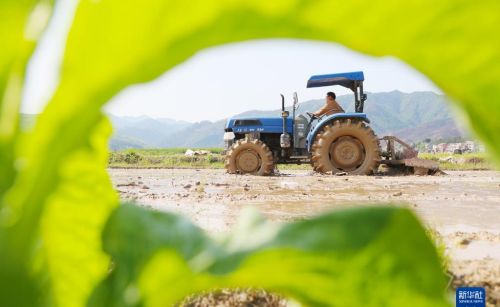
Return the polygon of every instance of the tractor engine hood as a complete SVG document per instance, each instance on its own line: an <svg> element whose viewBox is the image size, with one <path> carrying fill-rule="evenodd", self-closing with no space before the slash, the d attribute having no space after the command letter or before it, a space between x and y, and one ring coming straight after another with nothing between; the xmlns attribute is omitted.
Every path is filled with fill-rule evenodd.
<svg viewBox="0 0 500 307"><path fill-rule="evenodd" d="M227 131L232 131L235 133L249 133L253 132L268 133L277 133L281 134L283 131L283 117L264 117L262 118L254 117L252 118L232 118L227 121L225 129ZM293 134L293 120L290 118L286 118L286 129L288 133Z"/></svg>

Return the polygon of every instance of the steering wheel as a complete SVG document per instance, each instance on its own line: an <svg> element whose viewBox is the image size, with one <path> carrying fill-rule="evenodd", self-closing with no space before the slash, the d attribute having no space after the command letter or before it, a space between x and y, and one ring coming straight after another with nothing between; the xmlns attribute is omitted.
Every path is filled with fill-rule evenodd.
<svg viewBox="0 0 500 307"><path fill-rule="evenodd" d="M311 118L309 119L314 119L318 117L312 113L308 112L305 113Z"/></svg>

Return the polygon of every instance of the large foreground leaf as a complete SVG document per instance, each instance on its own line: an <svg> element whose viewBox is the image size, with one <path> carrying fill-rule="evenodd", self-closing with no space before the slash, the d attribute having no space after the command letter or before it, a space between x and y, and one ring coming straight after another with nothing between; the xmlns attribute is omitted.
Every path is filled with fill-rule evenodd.
<svg viewBox="0 0 500 307"><path fill-rule="evenodd" d="M30 56L41 33L44 29L52 10L51 1L20 0L2 0L0 4L0 151L0 289L0 306L31 306L40 301L38 297L39 283L35 283L30 276L29 253L21 253L16 249L12 248L12 226L16 221L18 217L11 209L5 205L5 193L16 179L16 161L19 167L15 151L19 138L19 109L26 67Z"/></svg>
<svg viewBox="0 0 500 307"><path fill-rule="evenodd" d="M62 162L60 166L60 183L57 188L47 202L45 211L42 217L41 230L43 242L43 260L47 268L46 272L51 281L46 294L53 299L52 306L73 307L83 306L95 286L107 274L110 258L102 251L101 242L101 231L111 210L117 206L117 195L112 192L112 187L106 170L107 158L107 145L108 137L111 131L111 125L107 120L103 120L88 140L88 146L77 151Z"/></svg>
<svg viewBox="0 0 500 307"><path fill-rule="evenodd" d="M396 5L388 1L352 2L342 1L193 1L187 2L152 0L142 2L110 0L96 1L85 0L80 3L67 45L62 68L61 83L45 114L41 116L36 132L22 153L27 164L23 179L13 192L13 204L22 208L31 203L43 204L47 196L57 188L57 182L46 181L45 177L58 178L58 163L85 146L87 137L101 119L99 108L127 85L151 80L203 48L224 43L258 38L281 37L301 38L340 42L354 49L376 55L393 55L401 58L426 74L462 105L473 120L476 130L500 156L499 125L493 99L500 94L498 79L498 41L489 39L480 39L482 35L498 27L498 3L494 1L475 3L468 1L449 1L435 2L409 1ZM24 242L30 232L26 231L18 234L19 242ZM467 40L474 41L474 57L466 44ZM48 163L37 157L49 157ZM22 189L35 192L21 194Z"/></svg>
<svg viewBox="0 0 500 307"><path fill-rule="evenodd" d="M29 58L42 31L44 30L52 10L51 0L1 0L0 5L0 40L1 44L0 53L0 175L0 197L13 182L15 175L14 161L15 157L14 147L19 128L19 109L21 101L21 96L26 68Z"/></svg>
<svg viewBox="0 0 500 307"><path fill-rule="evenodd" d="M131 205L125 205L118 209L110 218L104 234L105 249L114 258L114 270L98 288L90 302L90 306L140 306L143 302L147 306L170 306L191 293L223 287L261 287L284 294L309 306L403 306L411 302L415 306L447 306L444 294L446 283L436 251L414 215L405 209L389 208L361 208L342 211L307 220L280 226L258 223L239 231L231 238L221 243L214 242L199 229L181 217L147 210Z"/></svg>

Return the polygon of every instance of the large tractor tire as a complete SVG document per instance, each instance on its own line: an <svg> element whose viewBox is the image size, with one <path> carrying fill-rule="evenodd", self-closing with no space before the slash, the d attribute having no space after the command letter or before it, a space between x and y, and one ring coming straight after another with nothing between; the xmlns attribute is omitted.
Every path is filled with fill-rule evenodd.
<svg viewBox="0 0 500 307"><path fill-rule="evenodd" d="M225 166L227 172L233 174L239 173L240 174L249 174L263 176L271 174L274 168L274 162L272 153L268 147L260 140L254 140L242 139L237 141L236 141L226 155Z"/></svg>
<svg viewBox="0 0 500 307"><path fill-rule="evenodd" d="M315 171L322 173L334 173L345 172L352 175L367 175L372 173L377 170L380 163L380 151L378 139L375 135L372 129L360 121L351 121L351 118L346 120L337 120L331 125L326 125L323 130L316 136L312 149L312 163Z"/></svg>

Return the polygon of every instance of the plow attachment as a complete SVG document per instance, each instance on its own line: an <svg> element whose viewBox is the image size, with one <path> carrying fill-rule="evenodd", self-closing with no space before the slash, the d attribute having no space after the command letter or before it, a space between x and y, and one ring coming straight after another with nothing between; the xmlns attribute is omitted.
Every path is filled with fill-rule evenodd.
<svg viewBox="0 0 500 307"><path fill-rule="evenodd" d="M384 149L381 154L382 159L380 163L386 165L389 169L401 171L399 172L419 175L429 175L444 174L439 168L439 164L434 161L418 158L418 152L409 145L400 139L394 136L386 136L378 140L381 141L381 148Z"/></svg>

